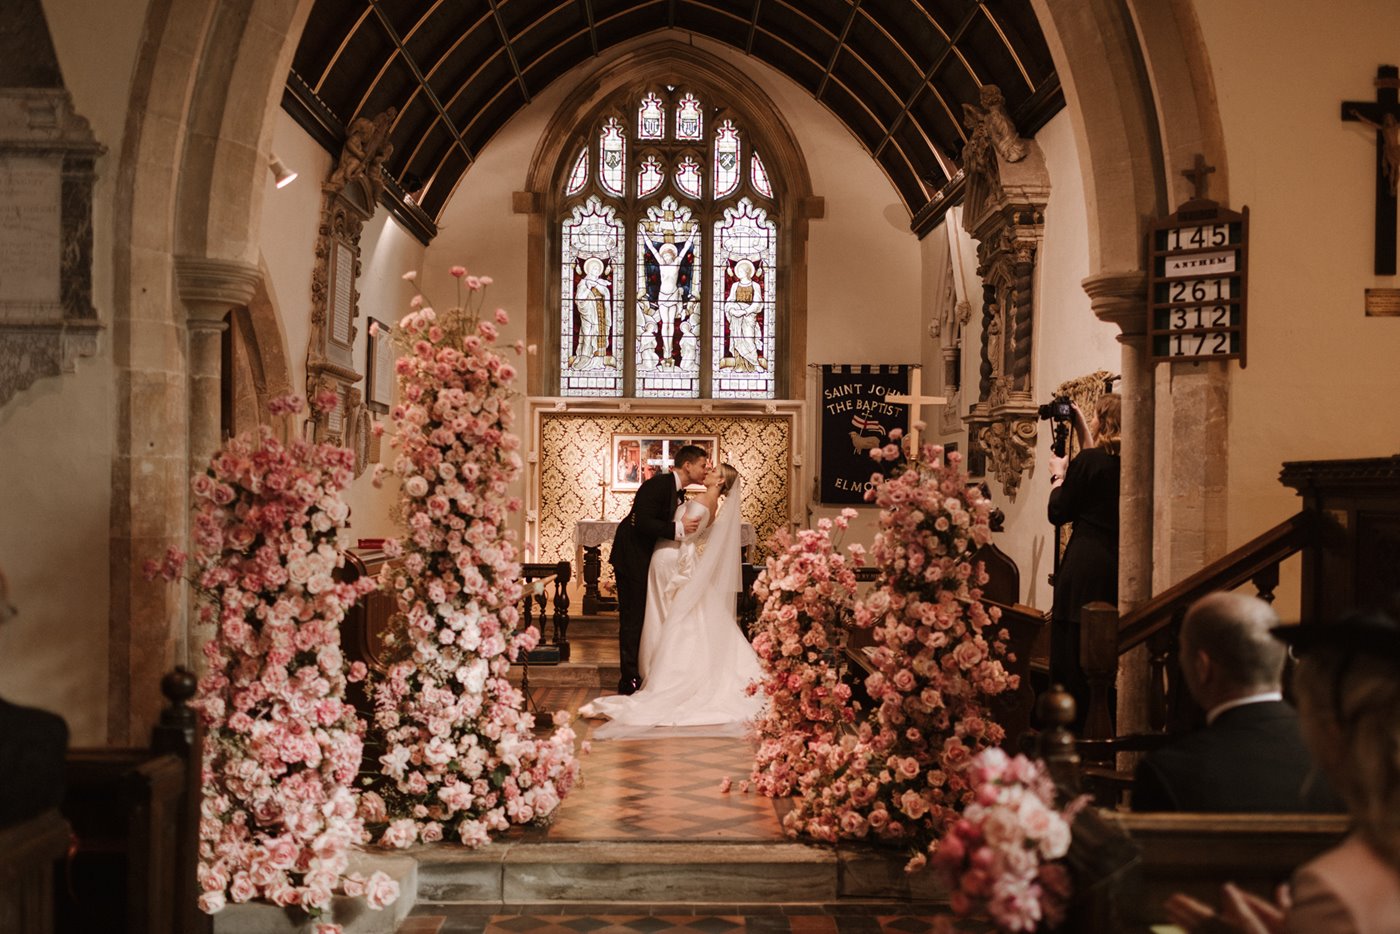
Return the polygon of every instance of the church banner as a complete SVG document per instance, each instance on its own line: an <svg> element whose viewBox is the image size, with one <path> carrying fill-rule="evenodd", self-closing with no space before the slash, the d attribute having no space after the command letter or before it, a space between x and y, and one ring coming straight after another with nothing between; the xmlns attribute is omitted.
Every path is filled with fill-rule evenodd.
<svg viewBox="0 0 1400 934"><path fill-rule="evenodd" d="M888 442L891 429L908 429L909 405L885 401L888 395L908 394L910 364L893 365L823 365L821 369L821 447L818 501L824 504L863 504L870 477L875 472L889 473L890 464L871 460L869 451Z"/></svg>

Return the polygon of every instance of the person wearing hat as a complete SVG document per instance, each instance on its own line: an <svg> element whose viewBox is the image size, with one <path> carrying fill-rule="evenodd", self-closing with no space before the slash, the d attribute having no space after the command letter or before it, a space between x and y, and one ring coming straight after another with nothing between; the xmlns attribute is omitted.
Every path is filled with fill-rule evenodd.
<svg viewBox="0 0 1400 934"><path fill-rule="evenodd" d="M1220 911L1186 895L1174 895L1165 905L1172 921L1190 931L1241 931L1259 934L1286 932L1379 934L1400 931L1400 623L1394 602L1390 609L1361 612L1336 623L1317 623L1275 628L1274 635L1291 646L1299 659L1294 682L1304 738L1346 805L1354 824L1344 842L1295 870L1289 891L1274 904L1226 884Z"/></svg>
<svg viewBox="0 0 1400 934"><path fill-rule="evenodd" d="M1280 621L1269 603L1247 594L1219 592L1204 597L1190 607L1181 625L1179 658L1184 684L1206 715L1206 726L1148 754L1137 767L1132 793L1133 811L1242 812L1271 813L1308 812L1341 813L1344 805L1318 775L1303 740L1296 710L1282 699L1282 676L1287 649L1270 634Z"/></svg>

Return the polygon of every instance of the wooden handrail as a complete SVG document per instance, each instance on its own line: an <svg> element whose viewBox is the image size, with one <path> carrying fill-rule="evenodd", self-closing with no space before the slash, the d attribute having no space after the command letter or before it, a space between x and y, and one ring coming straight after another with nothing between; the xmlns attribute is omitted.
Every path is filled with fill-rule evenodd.
<svg viewBox="0 0 1400 934"><path fill-rule="evenodd" d="M1319 527L1318 516L1305 509L1165 590L1119 620L1118 650L1120 655L1145 642L1153 635L1170 624L1175 613L1211 592L1235 589L1274 567L1282 561L1314 543Z"/></svg>

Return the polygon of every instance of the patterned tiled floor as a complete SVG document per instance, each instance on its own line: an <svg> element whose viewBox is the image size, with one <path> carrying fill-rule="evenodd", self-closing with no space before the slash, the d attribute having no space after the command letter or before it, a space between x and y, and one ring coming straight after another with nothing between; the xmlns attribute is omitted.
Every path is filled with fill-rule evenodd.
<svg viewBox="0 0 1400 934"><path fill-rule="evenodd" d="M783 840L781 816L785 804L740 790L752 767L752 742L738 737L670 736L626 740L588 741L591 748L582 758L583 779L564 801L553 823L545 828L514 828L503 836L516 842L637 841L754 842ZM722 905L568 904L521 905L419 905L400 927L397 934L721 934L908 934L932 930L937 909L929 905L880 903L828 905ZM542 684L543 676L532 685L532 696L543 727L554 709L574 711L601 692L596 686ZM573 664L597 665L602 676L615 678L616 650L612 636L576 638L577 626ZM581 740L589 739L589 721L575 723ZM721 792L721 780L730 778L732 789Z"/></svg>

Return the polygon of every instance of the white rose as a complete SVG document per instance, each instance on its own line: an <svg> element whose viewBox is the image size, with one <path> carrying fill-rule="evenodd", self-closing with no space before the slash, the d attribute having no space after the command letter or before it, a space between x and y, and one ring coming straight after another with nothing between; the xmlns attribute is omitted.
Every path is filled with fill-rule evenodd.
<svg viewBox="0 0 1400 934"><path fill-rule="evenodd" d="M427 494L429 487L427 480L420 475L415 475L406 479L404 483L404 490L410 497L421 498Z"/></svg>

